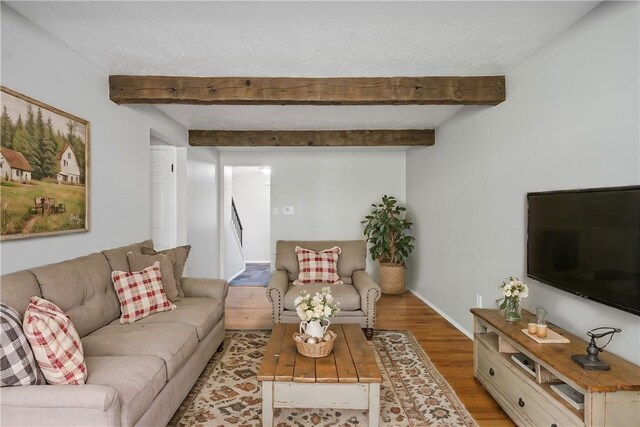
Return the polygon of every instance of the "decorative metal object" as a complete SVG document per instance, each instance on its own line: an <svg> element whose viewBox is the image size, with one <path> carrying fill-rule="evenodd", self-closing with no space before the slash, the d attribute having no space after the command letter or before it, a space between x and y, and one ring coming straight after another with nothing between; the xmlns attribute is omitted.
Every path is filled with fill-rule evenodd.
<svg viewBox="0 0 640 427"><path fill-rule="evenodd" d="M587 332L587 335L592 338L586 350L588 355L572 355L571 359L585 370L610 370L610 365L602 361L598 358L598 354L611 342L614 334L622 332L622 330L618 328L606 327L598 327L600 328L595 328ZM604 337L610 335L609 341L601 347L596 346L596 340ZM607 332L594 333L594 332L600 330L604 330Z"/></svg>

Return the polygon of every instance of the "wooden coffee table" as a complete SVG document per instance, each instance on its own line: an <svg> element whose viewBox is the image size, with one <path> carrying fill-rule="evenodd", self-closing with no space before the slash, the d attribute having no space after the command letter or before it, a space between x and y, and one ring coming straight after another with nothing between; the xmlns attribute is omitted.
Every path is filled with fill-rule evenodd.
<svg viewBox="0 0 640 427"><path fill-rule="evenodd" d="M273 426L273 408L324 408L347 409L368 409L369 417L368 426L379 426L381 374L372 351L359 326L355 324L331 325L330 329L337 334L332 353L322 358L309 358L298 353L292 335L298 331L298 324L275 324L266 348L264 358L258 374L258 381L262 382L262 408L263 426L269 427Z"/></svg>

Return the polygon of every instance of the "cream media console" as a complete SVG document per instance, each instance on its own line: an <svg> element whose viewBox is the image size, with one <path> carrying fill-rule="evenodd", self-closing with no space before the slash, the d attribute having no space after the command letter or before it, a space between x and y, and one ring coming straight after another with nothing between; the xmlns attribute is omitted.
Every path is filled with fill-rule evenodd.
<svg viewBox="0 0 640 427"><path fill-rule="evenodd" d="M515 422L521 426L549 427L572 426L609 426L613 427L640 426L640 367L608 352L602 353L598 356L612 367L610 371L589 371L583 369L571 360L572 354L586 354L587 341L551 324L550 329L569 339L571 343L559 344L539 344L522 332L528 322L535 321L535 315L523 310L522 321L510 323L500 316L498 310L484 309L471 309L474 319L474 370L476 378ZM568 388L564 383L579 393L571 398L556 391L557 388Z"/></svg>

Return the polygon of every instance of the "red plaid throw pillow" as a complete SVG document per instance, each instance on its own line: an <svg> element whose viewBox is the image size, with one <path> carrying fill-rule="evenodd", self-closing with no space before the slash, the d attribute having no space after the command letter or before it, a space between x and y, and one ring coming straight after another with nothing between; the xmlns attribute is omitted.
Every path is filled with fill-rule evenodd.
<svg viewBox="0 0 640 427"><path fill-rule="evenodd" d="M297 246L295 249L299 264L299 274L298 279L293 282L294 285L302 285L310 283L344 284L337 274L337 267L338 257L341 253L341 248L336 246L317 252Z"/></svg>
<svg viewBox="0 0 640 427"><path fill-rule="evenodd" d="M84 361L82 344L76 330L68 316L56 305L44 299L32 296L25 313L23 323L23 329L28 341L31 345L34 356L45 378L49 384L67 384L80 385L84 384L87 377L87 370Z"/></svg>
<svg viewBox="0 0 640 427"><path fill-rule="evenodd" d="M112 271L112 278L114 285L121 307L121 311L120 324L132 323L149 315L156 312L168 311L177 307L169 301L164 291L162 282L159 262L156 262L151 266L139 271L134 272Z"/></svg>

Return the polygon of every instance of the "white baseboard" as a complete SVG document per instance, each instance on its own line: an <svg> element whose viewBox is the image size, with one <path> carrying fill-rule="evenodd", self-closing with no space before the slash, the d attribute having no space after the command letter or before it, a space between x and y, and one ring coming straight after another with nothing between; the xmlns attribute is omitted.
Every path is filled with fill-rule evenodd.
<svg viewBox="0 0 640 427"><path fill-rule="evenodd" d="M457 329L473 341L473 333L472 333L464 328L445 313L440 309L424 297L412 289L408 289L409 291L435 311L444 318L450 323Z"/></svg>
<svg viewBox="0 0 640 427"><path fill-rule="evenodd" d="M246 263L264 264L269 264L272 262L268 260L247 260Z"/></svg>

